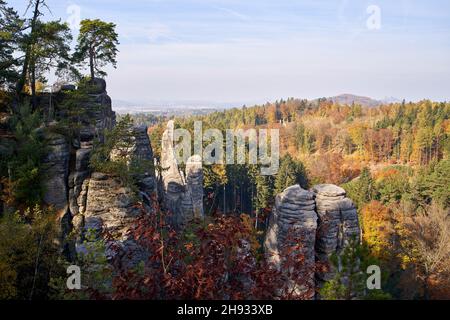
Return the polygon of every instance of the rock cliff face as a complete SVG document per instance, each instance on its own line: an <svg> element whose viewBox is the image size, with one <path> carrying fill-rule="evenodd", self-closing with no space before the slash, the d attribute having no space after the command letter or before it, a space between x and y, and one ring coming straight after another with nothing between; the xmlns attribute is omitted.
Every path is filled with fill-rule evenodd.
<svg viewBox="0 0 450 320"><path fill-rule="evenodd" d="M308 270L312 270L310 274L306 271L305 276L316 290L320 289L325 281L332 279L335 271L331 266L330 258L333 253L340 253L353 237L358 241L360 233L357 211L351 200L346 197L345 190L333 185L320 185L313 187L309 192L296 185L288 188L276 197L275 206L271 215L264 245L267 259L277 267L281 267L280 254L283 247L291 245L290 240L293 236L296 240L300 239L305 260L304 267ZM314 264L326 267L318 268L314 275ZM300 295L305 288L296 288ZM308 297L313 298L314 292Z"/></svg>
<svg viewBox="0 0 450 320"><path fill-rule="evenodd" d="M335 273L330 262L330 256L334 253L340 253L352 238L359 241L360 233L357 211L352 201L346 196L345 190L334 185L324 184L326 185L318 185L312 188L313 191L316 195L316 204L319 221L319 225L316 242L316 253L317 261L326 267L325 271L316 273L316 278L319 288L322 287L323 283L332 279Z"/></svg>
<svg viewBox="0 0 450 320"><path fill-rule="evenodd" d="M314 296L314 288L315 242L318 218L315 209L314 193L302 189L298 184L287 189L276 197L275 202L275 206L271 215L264 245L268 261L274 264L278 269L282 268L281 254L286 247L294 245L293 241L301 241L302 245L302 252L305 258L302 272L308 280L308 288L297 287L293 282L289 287L296 292L297 296L306 295L309 299Z"/></svg>
<svg viewBox="0 0 450 320"><path fill-rule="evenodd" d="M180 171L178 165L173 144L174 121L169 121L167 128L163 135L162 142L161 161L160 165L162 169L161 174L164 205L172 213L171 221L174 225L180 227L186 224L187 221L195 216L203 218L203 175L201 157L196 155L189 158L186 165L187 180L183 171Z"/></svg>
<svg viewBox="0 0 450 320"><path fill-rule="evenodd" d="M122 246L135 245L128 237L127 232L133 220L140 212L135 206L136 200L133 193L122 185L120 181L107 175L89 170L89 163L95 139L104 140L104 130L113 128L115 124L115 115L111 107L111 100L106 92L106 84L103 80L95 79L95 84L90 90L88 96L78 107L82 116L78 119L81 126L71 142L63 135L51 133L46 136L49 151L44 160L46 171L45 188L46 192L44 198L47 204L57 209L62 222L63 237L73 230L79 234L83 234L90 229L99 234L101 230L106 231ZM131 128L133 142L127 154L131 161L140 160L145 160L153 164L153 154L148 136L146 127ZM139 185L139 195L150 213L151 207L151 199L156 193L156 180L153 166L148 166L143 174L137 178ZM56 105L56 120L69 116L64 113L64 109L60 110ZM59 98L58 103L63 105L65 97ZM73 247L69 255L73 257L75 253ZM80 243L81 238L77 246L81 251Z"/></svg>
<svg viewBox="0 0 450 320"><path fill-rule="evenodd" d="M131 221L139 214L139 210L133 208L132 194L130 190L122 186L121 181L116 178L100 173L94 172L91 176L88 183L88 188L86 194L86 208L83 213L84 217L84 228L99 232L105 229L115 238L121 239L126 236L127 229Z"/></svg>
<svg viewBox="0 0 450 320"><path fill-rule="evenodd" d="M192 204L192 213L194 217L202 219L204 218L203 203L203 175L202 160L200 156L194 155L188 159L186 165L187 187L187 191L191 200Z"/></svg>
<svg viewBox="0 0 450 320"><path fill-rule="evenodd" d="M67 182L69 173L70 150L70 146L67 140L63 135L54 133L47 133L44 137L49 151L45 156L42 162L43 165L45 178L43 184L45 192L43 200L48 205L53 207L56 211L58 218L61 222L60 227L63 236L71 231L71 217L69 209L69 187Z"/></svg>
<svg viewBox="0 0 450 320"><path fill-rule="evenodd" d="M44 187L46 191L44 195L44 200L47 204L51 205L58 211L64 211L63 215L68 207L68 187L67 182L69 171L70 148L69 144L64 136L59 134L50 133L45 136L46 140L46 144L49 150L49 151L43 160L43 165L46 170L45 174L46 178L44 183Z"/></svg>

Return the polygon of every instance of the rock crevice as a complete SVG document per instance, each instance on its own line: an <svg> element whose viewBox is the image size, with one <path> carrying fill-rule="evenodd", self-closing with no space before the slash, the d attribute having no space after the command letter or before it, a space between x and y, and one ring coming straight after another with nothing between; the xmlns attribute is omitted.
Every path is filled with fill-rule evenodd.
<svg viewBox="0 0 450 320"><path fill-rule="evenodd" d="M359 241L360 233L357 211L352 201L346 197L345 190L334 185L325 184L315 186L309 191L304 190L298 185L289 187L276 197L275 204L270 219L264 245L266 256L269 262L279 268L281 267L283 258L280 254L284 247L295 245L291 240L300 241L302 247L301 251L305 259L303 266L307 272L305 273L306 283L311 284L306 288L295 288L299 296L312 287L313 291L308 291L307 298L312 299L321 288L325 282L330 280L335 276L335 271L330 260L333 254L339 254L352 239Z"/></svg>

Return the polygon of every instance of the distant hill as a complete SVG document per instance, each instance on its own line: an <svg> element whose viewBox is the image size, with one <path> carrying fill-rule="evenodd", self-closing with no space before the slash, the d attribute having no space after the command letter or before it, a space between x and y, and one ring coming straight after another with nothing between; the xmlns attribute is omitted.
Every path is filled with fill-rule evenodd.
<svg viewBox="0 0 450 320"><path fill-rule="evenodd" d="M382 104L384 102L367 97L348 94L343 94L338 96L328 98L326 99L331 101L334 103L338 103L344 105L359 104L366 107L376 107Z"/></svg>

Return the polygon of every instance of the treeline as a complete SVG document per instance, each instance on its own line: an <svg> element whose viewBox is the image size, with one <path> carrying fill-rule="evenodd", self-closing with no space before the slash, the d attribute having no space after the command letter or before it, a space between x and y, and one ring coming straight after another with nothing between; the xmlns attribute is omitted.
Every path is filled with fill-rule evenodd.
<svg viewBox="0 0 450 320"><path fill-rule="evenodd" d="M206 208L209 213L220 212L238 215L245 212L256 219L258 228L262 235L276 195L290 185L298 183L305 188L317 183L332 183L342 185L358 207L364 243L358 251L359 258L379 265L383 271L383 289L387 296L400 299L437 299L450 297L450 221L449 217L450 199L449 121L450 104L433 102L426 100L415 103L398 103L369 108L358 105L339 105L323 99L312 101L290 99L270 104L213 113L205 116L176 119L176 126L192 130L194 121L203 121L203 129L216 128L221 130L241 128L279 128L282 156L278 175L266 177L260 175L257 166L245 165L219 166L204 166L205 176ZM344 298L340 293L346 289L344 284L328 283L327 298ZM159 141L165 127L163 123L151 128L152 142L158 155Z"/></svg>
<svg viewBox="0 0 450 320"><path fill-rule="evenodd" d="M415 103L400 103L385 105L375 108L363 107L357 104L349 105L336 104L324 99L310 101L291 98L260 106L237 108L204 116L177 120L182 128L190 128L196 120L203 122L203 126L225 130L231 128L280 128L280 146L282 155L288 153L295 159L302 161L307 168L314 182L331 182L338 184L347 182L358 176L363 167L368 166L374 169L392 164L407 164L413 166L420 166L447 158L450 152L450 141L449 137L450 127L450 103L439 103L426 100ZM161 133L163 128L158 127L151 130ZM155 142L158 151L159 137Z"/></svg>
<svg viewBox="0 0 450 320"><path fill-rule="evenodd" d="M450 103L438 103L427 100L415 103L403 103L385 105L375 108L368 108L357 105L339 105L327 100L308 101L290 98L290 99L249 108L234 109L196 118L207 123L214 123L219 129L262 126L280 127L292 141L284 145L286 152L308 154L334 152L346 155L357 153L363 160L376 162L385 161L392 161L417 164L426 164L435 159L439 160L448 155L450 148L448 136L449 128Z"/></svg>

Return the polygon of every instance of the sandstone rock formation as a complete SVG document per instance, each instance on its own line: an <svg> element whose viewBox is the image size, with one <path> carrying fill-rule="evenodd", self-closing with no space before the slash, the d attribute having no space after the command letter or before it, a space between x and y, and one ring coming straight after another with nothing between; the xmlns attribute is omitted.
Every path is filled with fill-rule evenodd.
<svg viewBox="0 0 450 320"><path fill-rule="evenodd" d="M54 102L55 107L54 124L61 120L76 120L80 126L73 136L73 140L69 141L63 135L54 133L46 133L47 144L50 149L44 160L47 178L45 179L45 201L59 211L63 227L63 238L73 229L79 236L77 246L77 251L84 251L81 243L84 235L88 230L92 230L98 235L103 231L107 231L113 238L117 245L136 248L136 244L130 239L127 233L132 222L140 212L135 206L136 200L135 195L128 189L122 186L121 182L116 178L97 172L92 173L89 164L95 138L103 142L105 130L114 128L116 117L111 105L111 100L107 94L105 80L95 79L93 86L87 87L88 93L79 103L76 107L80 111L76 119L72 119L72 114L67 112L66 108L58 108L65 103L66 95L63 89L53 99L47 97L50 107ZM141 161L145 166L145 172L137 178L139 186L139 194L149 212L151 208L151 199L156 193L156 181L153 163L153 154L146 127L136 127L131 129L133 143L127 153L130 161ZM134 264L142 255L135 257L128 257ZM70 257L76 252L69 252Z"/></svg>
<svg viewBox="0 0 450 320"><path fill-rule="evenodd" d="M86 202L86 210L84 211L85 221L84 228L96 231L101 231L104 226L107 230L114 238L121 238L126 237L126 233L130 224L135 217L139 214L139 210L133 207L132 195L131 190L124 187L119 179L100 173L94 172L89 180Z"/></svg>
<svg viewBox="0 0 450 320"><path fill-rule="evenodd" d="M130 128L130 141L128 148L119 150L113 150L111 153L111 159L114 160L120 158L127 159L128 164L137 163L145 171L136 178L138 182L141 195L144 199L147 205L150 205L151 199L152 197L156 196L157 190L157 184L154 165L154 158L150 140L147 133L147 126L138 126Z"/></svg>
<svg viewBox="0 0 450 320"><path fill-rule="evenodd" d="M339 254L352 239L359 241L360 231L357 212L353 202L346 197L345 190L334 185L316 185L309 191L303 190L300 186L296 185L288 188L276 197L275 205L271 215L264 245L267 260L279 268L282 263L280 255L283 247L292 245L289 234L302 243L303 253L305 257L304 268L313 272L305 272L306 277L313 286L315 281L316 291L322 287L325 281L331 280L335 273L329 259L334 254ZM320 266L314 276L314 265ZM305 288L298 288L298 292L300 295ZM308 297L313 299L313 293Z"/></svg>
<svg viewBox="0 0 450 320"><path fill-rule="evenodd" d="M304 274L308 279L308 288L296 287L296 283L292 283L293 288L298 296L305 294L311 299L314 295L314 288L315 242L317 223L317 215L315 211L314 193L304 190L299 185L295 185L288 188L276 197L275 204L270 220L264 245L268 261L272 263L278 268L282 267L281 255L284 249L292 245L296 245L292 241L302 241L302 253L305 257L305 261L303 267Z"/></svg>
<svg viewBox="0 0 450 320"><path fill-rule="evenodd" d="M152 198L156 200L157 190L157 182L155 172L154 161L154 157L152 148L151 143L147 131L148 128L145 126L133 127L133 133L134 141L132 151L131 150L132 158L136 161L140 161L145 168L145 172L137 178L140 191L142 197L146 205L151 206Z"/></svg>
<svg viewBox="0 0 450 320"><path fill-rule="evenodd" d="M311 189L316 195L316 206L319 219L319 225L316 242L316 258L318 262L327 268L322 272L316 272L317 285L321 287L325 281L331 280L335 273L329 259L332 254L341 252L351 239L355 239L359 241L360 231L357 211L352 201L346 197L345 190L334 185L325 184L315 186Z"/></svg>
<svg viewBox="0 0 450 320"><path fill-rule="evenodd" d="M187 191L192 203L193 217L204 219L203 204L203 179L202 158L198 155L194 155L188 159L186 165L186 169Z"/></svg>
<svg viewBox="0 0 450 320"><path fill-rule="evenodd" d="M202 165L200 156L193 156L188 159L186 166L187 180L184 173L180 171L178 165L173 144L174 121L169 121L167 128L163 135L162 142L161 160L160 165L162 169L160 173L162 184L164 203L165 207L172 215L170 222L176 226L182 226L190 219L194 217L203 217L203 176Z"/></svg>
<svg viewBox="0 0 450 320"><path fill-rule="evenodd" d="M143 259L144 253L128 233L135 220L142 212L136 205L136 196L133 191L125 187L119 179L99 172L95 172L85 179L75 193L79 214L74 217L74 221L83 233L92 231L99 236L102 231L107 232L113 241L109 241L108 245L114 244L121 247L130 254L123 257L126 261L121 261L131 267ZM152 209L151 203L156 191L156 182L153 164L153 154L148 136L146 127L136 127L130 128L131 134L131 143L124 156L129 162L138 161L147 170L137 178L140 198L146 207L146 212L151 213ZM84 247L79 242L77 250L83 251ZM111 159L118 155L113 150ZM74 181L75 188L77 185L75 179ZM116 254L110 251L110 255Z"/></svg>
<svg viewBox="0 0 450 320"><path fill-rule="evenodd" d="M65 211L61 213L64 214L68 206L68 191L67 180L69 172L69 168L70 150L69 145L66 139L63 135L54 133L49 133L45 135L46 140L46 144L49 150L43 160L43 166L45 170L44 189L45 190L44 199L45 203L54 207L58 211Z"/></svg>

